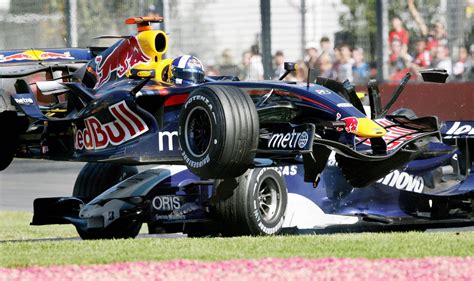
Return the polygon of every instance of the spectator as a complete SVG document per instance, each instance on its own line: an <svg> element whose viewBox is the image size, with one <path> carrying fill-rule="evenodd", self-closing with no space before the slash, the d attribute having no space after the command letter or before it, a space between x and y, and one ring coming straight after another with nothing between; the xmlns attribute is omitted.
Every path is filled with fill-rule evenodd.
<svg viewBox="0 0 474 281"><path fill-rule="evenodd" d="M297 61L296 64L297 62L298 67L296 71L296 75L297 81L307 81L308 77L308 68L304 63L303 61Z"/></svg>
<svg viewBox="0 0 474 281"><path fill-rule="evenodd" d="M310 42L306 45L305 49L306 53L305 63L307 67L313 69L317 69L317 62L319 55L316 44L315 42Z"/></svg>
<svg viewBox="0 0 474 281"><path fill-rule="evenodd" d="M447 34L446 27L443 21L439 20L434 23L434 29L428 34L427 41L428 39L427 48L429 50L431 50L439 46L447 47L448 45Z"/></svg>
<svg viewBox="0 0 474 281"><path fill-rule="evenodd" d="M352 52L353 64L352 68L353 76L353 82L356 84L366 84L368 81L370 72L369 69L369 65L365 62L364 57L364 50L361 48L355 48Z"/></svg>
<svg viewBox="0 0 474 281"><path fill-rule="evenodd" d="M474 45L473 43L470 47L470 59L469 57L466 63L466 72L463 79L465 81L474 81Z"/></svg>
<svg viewBox="0 0 474 281"><path fill-rule="evenodd" d="M284 53L281 51L277 51L274 56L274 75L273 79L276 80L277 80L285 73L284 64L285 60Z"/></svg>
<svg viewBox="0 0 474 281"><path fill-rule="evenodd" d="M213 65L207 65L206 68L206 76L219 76L222 74L219 71L219 69Z"/></svg>
<svg viewBox="0 0 474 281"><path fill-rule="evenodd" d="M468 65L470 60L467 48L463 47L459 48L459 53L457 62L455 63L453 67L453 71L454 79L459 80L463 80L464 76L465 77L468 70L469 65Z"/></svg>
<svg viewBox="0 0 474 281"><path fill-rule="evenodd" d="M242 80L263 80L263 68L262 59L259 54L258 45L252 45L250 52L244 52L243 56L242 67Z"/></svg>
<svg viewBox="0 0 474 281"><path fill-rule="evenodd" d="M426 68L430 66L431 62L431 53L426 48L426 42L424 39L420 38L416 41L415 47L415 51L416 51L414 55L413 67L418 68Z"/></svg>
<svg viewBox="0 0 474 281"><path fill-rule="evenodd" d="M350 48L346 43L339 48L340 56L339 60L336 64L335 70L337 74L337 79L342 82L346 80L347 78L351 83L353 80L353 76L352 71L353 61L351 57L351 52Z"/></svg>
<svg viewBox="0 0 474 281"><path fill-rule="evenodd" d="M448 74L452 75L452 62L450 57L449 56L449 50L447 47L441 46L437 46L435 50L435 54L434 59L432 65L432 67L437 68L439 68L447 70Z"/></svg>
<svg viewBox="0 0 474 281"><path fill-rule="evenodd" d="M435 48L440 45L447 47L447 35L446 26L443 21L439 20L434 23L434 29L430 32L423 19L418 12L417 8L414 4L414 0L408 0L408 8L410 12L415 20L422 36L427 38L427 44L426 49L431 50Z"/></svg>
<svg viewBox="0 0 474 281"><path fill-rule="evenodd" d="M399 78L407 72L409 67L411 66L411 62L412 58L404 51L402 46L402 42L398 40L393 40L390 45L390 51L391 51L389 59L390 65L389 70L390 80L399 80Z"/></svg>
<svg viewBox="0 0 474 281"><path fill-rule="evenodd" d="M405 53L408 49L409 37L408 31L403 27L403 23L400 17L395 15L392 19L392 29L389 33L389 44L390 44L395 40L397 40L401 42L402 46L402 49Z"/></svg>
<svg viewBox="0 0 474 281"><path fill-rule="evenodd" d="M240 80L247 80L249 76L250 61L251 55L250 51L244 51L242 55L242 59L240 71Z"/></svg>
<svg viewBox="0 0 474 281"><path fill-rule="evenodd" d="M231 50L229 49L225 49L221 55L221 59L219 67L218 65L218 70L221 75L228 76L239 76L240 74L240 70L237 64L234 63L234 57Z"/></svg>
<svg viewBox="0 0 474 281"><path fill-rule="evenodd" d="M336 59L335 56L333 48L329 38L327 36L323 36L320 40L321 54L323 54L325 53L329 55L333 63L334 63L335 59Z"/></svg>
<svg viewBox="0 0 474 281"><path fill-rule="evenodd" d="M329 54L327 53L323 53L319 58L319 62L320 76L331 79L336 79L337 75L334 69L332 60Z"/></svg>

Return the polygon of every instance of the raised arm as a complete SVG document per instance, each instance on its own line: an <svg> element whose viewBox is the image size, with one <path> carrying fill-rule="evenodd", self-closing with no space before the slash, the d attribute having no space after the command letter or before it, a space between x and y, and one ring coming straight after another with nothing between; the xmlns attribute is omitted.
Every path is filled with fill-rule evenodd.
<svg viewBox="0 0 474 281"><path fill-rule="evenodd" d="M428 34L428 28L423 19L420 15L414 3L414 0L409 0L407 1L408 5L408 8L411 14L415 20L419 28L421 33L423 36L427 36Z"/></svg>

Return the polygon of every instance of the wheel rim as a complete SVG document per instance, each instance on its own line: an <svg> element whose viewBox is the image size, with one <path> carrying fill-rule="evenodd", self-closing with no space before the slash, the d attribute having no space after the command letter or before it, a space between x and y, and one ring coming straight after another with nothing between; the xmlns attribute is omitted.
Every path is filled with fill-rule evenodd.
<svg viewBox="0 0 474 281"><path fill-rule="evenodd" d="M279 210L280 198L280 191L278 187L278 183L271 178L268 178L263 181L259 187L258 192L258 196L257 201L258 205L259 213L261 217L265 222L269 222L276 217Z"/></svg>
<svg viewBox="0 0 474 281"><path fill-rule="evenodd" d="M202 157L208 150L211 144L212 132L211 120L209 114L203 107L199 106L192 109L187 118L185 125L185 139L186 145L190 153L195 157Z"/></svg>

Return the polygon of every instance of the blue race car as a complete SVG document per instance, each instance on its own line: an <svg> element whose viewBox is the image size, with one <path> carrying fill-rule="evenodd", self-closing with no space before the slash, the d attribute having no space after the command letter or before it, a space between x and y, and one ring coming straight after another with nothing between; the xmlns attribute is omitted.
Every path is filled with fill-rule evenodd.
<svg viewBox="0 0 474 281"><path fill-rule="evenodd" d="M76 70L45 81L29 82L22 78L26 72L17 73L9 67L0 73L0 79L15 79L14 90L9 93L14 109L0 111L0 123L7 134L0 141L0 169L7 168L13 157L19 157L90 162L79 176L71 198L36 200L34 224L66 222L75 224L82 238L133 237L142 223L146 222L153 226L177 226L171 218L176 214L189 226L187 214L192 214L194 222L219 221L228 225L221 232L228 235L274 233L281 232L287 211L288 195L283 175L285 169L298 169L298 186L305 186L311 192L330 178L343 180L351 187L370 187L383 177L398 170L408 171L414 175L442 167L453 157L455 148L441 142L438 120L434 117L410 118L406 114L385 115L410 78L406 76L395 93L391 102L382 109L379 103L379 94L375 83L369 85L370 99L373 104L371 118L367 117L352 85L322 78L306 83L282 81L240 81L235 77L205 77L199 60L187 55L176 59L163 59L169 44L166 32L151 29L151 22L162 22L162 17L129 18L125 23L138 25L138 34L118 37L118 42L100 53ZM121 181L136 172L129 165L162 164L185 165L186 171L177 174L161 168L142 173ZM35 89L56 99L53 104L41 108L35 94ZM410 180L404 173L400 186L420 190L418 178ZM426 71L423 75L429 81L443 80L447 74L439 71ZM338 176L330 175L326 166L331 157L337 162ZM347 190L339 185L331 197L345 195ZM285 75L295 70L295 65L287 62ZM41 54L34 57L41 62ZM265 178L263 186L258 183Z"/></svg>

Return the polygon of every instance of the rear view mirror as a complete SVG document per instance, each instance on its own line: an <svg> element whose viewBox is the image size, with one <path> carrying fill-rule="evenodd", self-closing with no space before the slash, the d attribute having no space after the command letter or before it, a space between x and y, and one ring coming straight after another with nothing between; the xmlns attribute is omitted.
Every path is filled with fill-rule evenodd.
<svg viewBox="0 0 474 281"><path fill-rule="evenodd" d="M423 81L428 82L441 83L445 83L449 75L445 69L424 69L426 70L421 70L418 72L422 75Z"/></svg>

